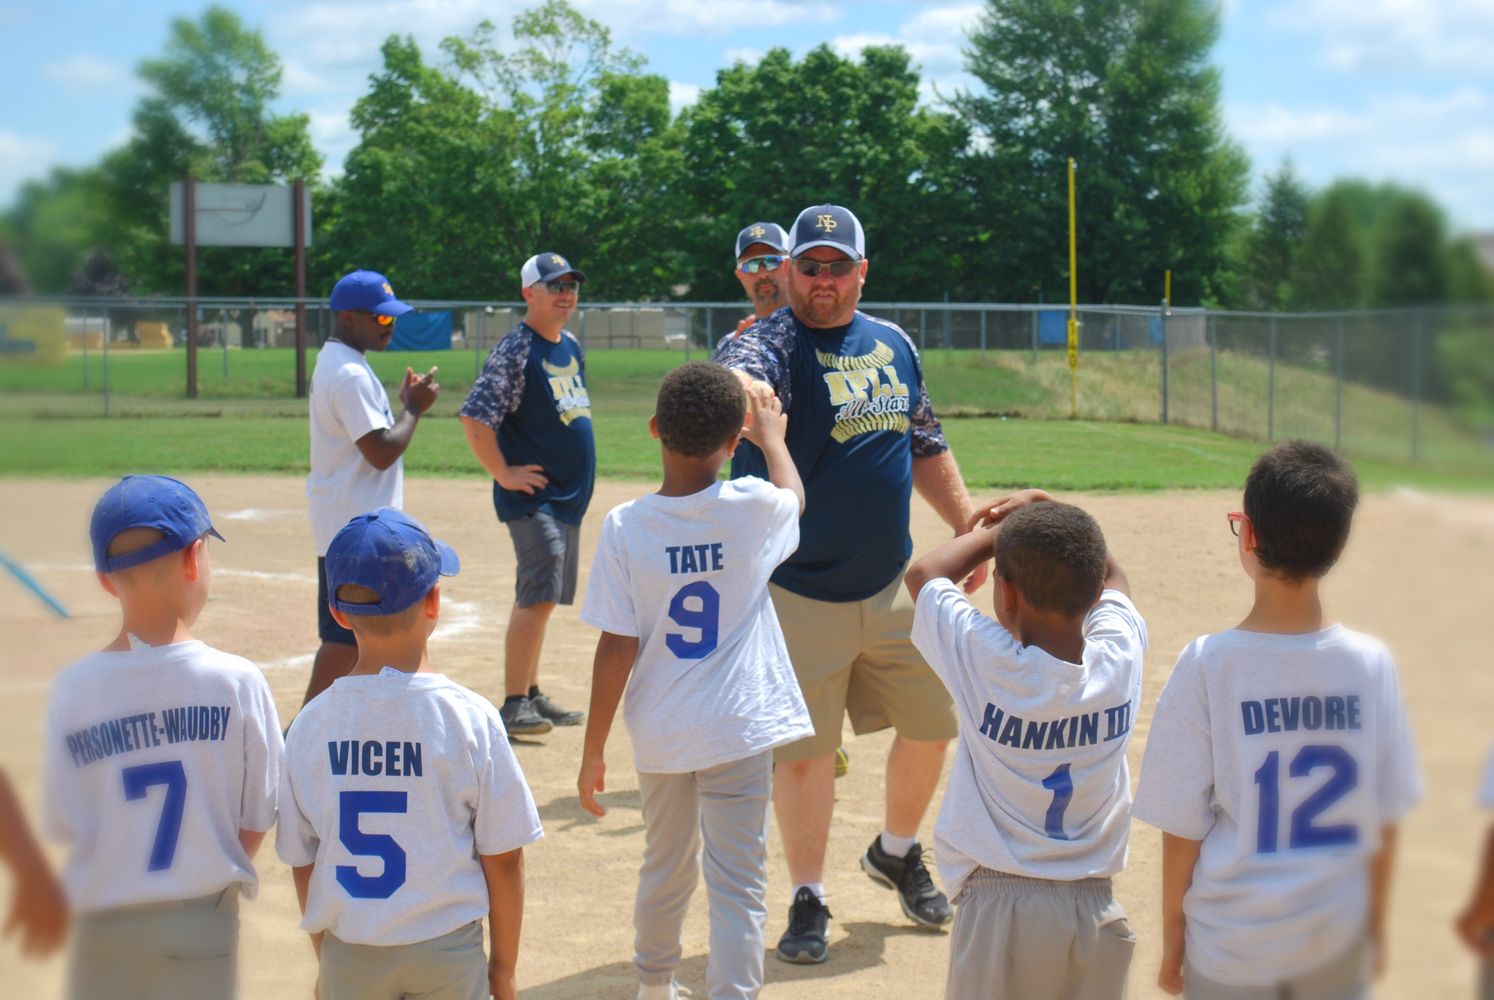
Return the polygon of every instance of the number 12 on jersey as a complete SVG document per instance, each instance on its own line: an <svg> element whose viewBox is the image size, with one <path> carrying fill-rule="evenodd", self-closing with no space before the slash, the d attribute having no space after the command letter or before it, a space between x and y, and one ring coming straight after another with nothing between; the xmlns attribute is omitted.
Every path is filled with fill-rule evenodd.
<svg viewBox="0 0 1494 1000"><path fill-rule="evenodd" d="M1287 849L1353 845L1358 842L1358 828L1352 824L1318 825L1315 820L1358 785L1357 761L1342 747L1333 745L1308 745L1302 747L1292 759L1288 771L1290 778L1302 778L1321 768L1331 768L1330 777L1292 811ZM1278 852L1280 832L1280 751L1272 750L1254 776L1254 781L1260 788L1257 829L1257 852L1265 854Z"/></svg>

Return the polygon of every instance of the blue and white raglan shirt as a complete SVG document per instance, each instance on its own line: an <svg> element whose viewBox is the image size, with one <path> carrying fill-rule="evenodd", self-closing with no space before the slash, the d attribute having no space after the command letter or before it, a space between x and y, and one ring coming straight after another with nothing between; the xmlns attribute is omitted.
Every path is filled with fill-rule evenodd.
<svg viewBox="0 0 1494 1000"><path fill-rule="evenodd" d="M575 336L563 330L559 342L550 341L523 322L494 346L459 413L494 430L501 453L508 465L541 465L549 483L532 494L506 490L494 482L494 505L501 522L509 522L540 510L570 525L579 525L588 507L595 480L595 449L583 351Z"/></svg>
<svg viewBox="0 0 1494 1000"><path fill-rule="evenodd" d="M771 385L789 417L786 442L805 485L807 503L801 520L799 549L773 574L773 583L810 599L841 602L861 600L880 592L901 573L913 551L909 528L913 458L938 455L949 449L924 387L919 358L911 340L898 326L857 311L848 325L820 330L802 325L787 306L747 330L717 354L717 362Z"/></svg>
<svg viewBox="0 0 1494 1000"><path fill-rule="evenodd" d="M732 457L730 467L730 479L739 479L750 476L769 481L765 457L757 446L744 438L739 443ZM734 329L721 337L717 343L712 359L715 363L719 363L730 345L742 335ZM746 328L751 330L755 323Z"/></svg>

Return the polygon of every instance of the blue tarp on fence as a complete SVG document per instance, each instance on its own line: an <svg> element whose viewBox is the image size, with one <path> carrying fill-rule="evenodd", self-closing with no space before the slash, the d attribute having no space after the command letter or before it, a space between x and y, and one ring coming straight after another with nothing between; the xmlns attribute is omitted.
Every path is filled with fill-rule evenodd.
<svg viewBox="0 0 1494 1000"><path fill-rule="evenodd" d="M389 347L390 351L418 351L449 350L452 336L452 315L450 311L408 312L396 320L394 333Z"/></svg>

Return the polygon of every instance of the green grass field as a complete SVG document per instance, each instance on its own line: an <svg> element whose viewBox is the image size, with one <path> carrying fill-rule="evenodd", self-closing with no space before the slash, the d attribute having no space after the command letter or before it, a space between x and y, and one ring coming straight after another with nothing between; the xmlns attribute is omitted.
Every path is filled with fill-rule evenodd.
<svg viewBox="0 0 1494 1000"><path fill-rule="evenodd" d="M1080 372L1080 414L1099 419L1066 420L1069 374L1058 353L986 352L932 350L925 353L925 378L972 489L989 490L1036 484L1062 489L1133 489L1239 487L1266 434L1266 370L1260 357L1220 355L1220 425L1229 435L1157 423L1161 400L1157 356L1146 351L1088 355ZM202 351L200 399L182 400L183 353L115 352L109 360L109 419L103 421L102 358L91 353L85 389L83 358L75 353L61 369L0 365L0 475L114 475L143 469L305 473L307 460L306 403L294 398L290 350L229 351L229 378L223 379L222 351ZM1494 490L1494 452L1435 407L1421 409L1422 463L1409 464L1411 406L1393 395L1350 384L1344 390L1344 444L1368 485ZM658 470L657 448L644 426L661 374L684 359L677 351L592 351L588 359L601 476L649 480ZM411 473L467 476L477 472L455 415L481 361L469 351L371 355L375 369L392 390L406 367L440 366L443 394L435 415L425 421L405 463ZM1297 435L1333 443L1333 389L1330 375L1277 365L1276 437ZM1173 414L1182 422L1209 425L1211 405L1206 356L1176 356L1171 369Z"/></svg>

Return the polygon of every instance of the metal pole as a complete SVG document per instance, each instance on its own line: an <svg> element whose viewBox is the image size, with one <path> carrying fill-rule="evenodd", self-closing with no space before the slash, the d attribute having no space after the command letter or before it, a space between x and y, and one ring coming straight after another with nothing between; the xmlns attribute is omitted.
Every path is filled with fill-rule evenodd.
<svg viewBox="0 0 1494 1000"><path fill-rule="evenodd" d="M987 350L987 312L983 309L979 313L980 319L980 348L983 353Z"/></svg>
<svg viewBox="0 0 1494 1000"><path fill-rule="evenodd" d="M951 314L948 308L949 298L949 293L946 289L943 296L943 301L945 305L943 320L943 335L944 347L948 350L951 346Z"/></svg>
<svg viewBox="0 0 1494 1000"><path fill-rule="evenodd" d="M186 383L186 395L188 399L197 398L197 323L196 306L197 284L196 254L195 195L195 180L189 172L183 186L183 208L186 254Z"/></svg>
<svg viewBox="0 0 1494 1000"><path fill-rule="evenodd" d="M1036 363L1039 344L1039 325L1041 310L1035 307L1031 315L1031 360L1034 365Z"/></svg>
<svg viewBox="0 0 1494 1000"><path fill-rule="evenodd" d="M1340 314L1337 318L1336 329L1335 376L1335 451L1341 450L1342 444L1342 403L1345 344L1344 316Z"/></svg>
<svg viewBox="0 0 1494 1000"><path fill-rule="evenodd" d="M104 398L103 415L107 418L110 414L110 388L109 347L110 335L106 324L101 324L102 330L101 339L103 351L103 372L102 377Z"/></svg>
<svg viewBox="0 0 1494 1000"><path fill-rule="evenodd" d="M1165 425L1169 423L1169 397L1168 370L1169 366L1168 341L1168 312L1167 303L1164 299L1159 309L1161 332L1161 422Z"/></svg>
<svg viewBox="0 0 1494 1000"><path fill-rule="evenodd" d="M714 345L716 339L714 333L714 312L713 307L707 306L705 316L705 333L706 347L707 351L714 353Z"/></svg>
<svg viewBox="0 0 1494 1000"><path fill-rule="evenodd" d="M82 350L83 354L83 389L86 390L90 387L89 356L88 344L90 337L88 327L89 309L85 306L83 310ZM104 307L100 306L101 318L104 312Z"/></svg>
<svg viewBox="0 0 1494 1000"><path fill-rule="evenodd" d="M1219 429L1218 384L1217 372L1218 356L1217 333L1217 317L1212 315L1209 318L1209 335L1211 355L1211 429L1217 433Z"/></svg>
<svg viewBox="0 0 1494 1000"><path fill-rule="evenodd" d="M293 185L293 219L295 282L295 293L297 300L295 307L295 364L296 398L306 398L307 392L306 351L307 343L306 308L304 300L306 296L306 250L305 203L306 194L304 180L298 178Z"/></svg>
<svg viewBox="0 0 1494 1000"><path fill-rule="evenodd" d="M1412 425L1412 444L1411 457L1413 462L1420 461L1420 434L1422 391L1423 343L1425 334L1424 328L1425 315L1418 312L1413 322L1412 355L1413 398Z"/></svg>
<svg viewBox="0 0 1494 1000"><path fill-rule="evenodd" d="M1268 441L1274 441L1274 416L1277 321L1276 317L1272 316L1269 322L1269 363L1268 386Z"/></svg>
<svg viewBox="0 0 1494 1000"><path fill-rule="evenodd" d="M227 384L229 377L229 348L226 321L226 309L220 306L219 315L219 326L222 351L223 381Z"/></svg>
<svg viewBox="0 0 1494 1000"><path fill-rule="evenodd" d="M926 309L919 309L919 346L921 351L926 348L926 338L925 334L926 322Z"/></svg>

